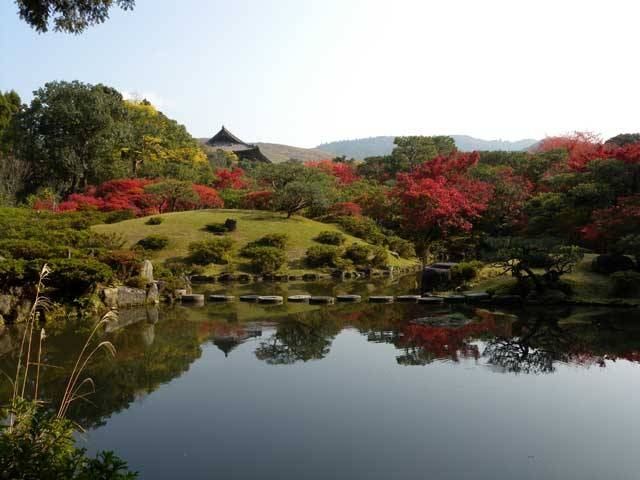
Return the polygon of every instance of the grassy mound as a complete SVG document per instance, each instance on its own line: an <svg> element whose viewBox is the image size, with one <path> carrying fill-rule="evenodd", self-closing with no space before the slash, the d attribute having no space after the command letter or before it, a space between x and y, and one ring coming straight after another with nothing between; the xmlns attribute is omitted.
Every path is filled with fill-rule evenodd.
<svg viewBox="0 0 640 480"><path fill-rule="evenodd" d="M240 257L237 251L249 242L254 241L269 233L283 233L289 235L289 244L286 250L288 260L287 271L294 274L312 271L304 265L303 258L307 249L314 245L319 245L313 239L324 231L342 232L346 237L346 245L353 243L365 244L367 243L343 232L339 227L296 216L286 219L282 214L264 211L218 209L170 213L156 216L164 219L159 225L146 225L148 217L124 221L113 224L98 225L91 228L102 233L120 233L126 241L129 248L141 239L150 235L161 235L170 238L166 248L149 254L152 260L165 260L171 258L185 258L188 254L188 245L193 242L217 237L205 229L206 225L212 223L223 223L228 217L237 220L237 231L225 234L236 242L236 247L232 261L233 271L250 272L247 259ZM389 266L407 266L415 263L414 261L395 258L389 255ZM206 273L218 273L231 267L223 265L209 265Z"/></svg>

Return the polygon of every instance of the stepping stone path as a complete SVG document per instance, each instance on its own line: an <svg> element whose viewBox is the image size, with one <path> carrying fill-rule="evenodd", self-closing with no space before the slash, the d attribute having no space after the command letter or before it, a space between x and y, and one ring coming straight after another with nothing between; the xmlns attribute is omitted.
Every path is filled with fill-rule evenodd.
<svg viewBox="0 0 640 480"><path fill-rule="evenodd" d="M396 302L413 303L417 303L417 302L421 297L418 295L399 295L401 296L396 296Z"/></svg>
<svg viewBox="0 0 640 480"><path fill-rule="evenodd" d="M187 294L181 296L181 301L184 303L201 303L203 304L205 300L205 296L202 294Z"/></svg>
<svg viewBox="0 0 640 480"><path fill-rule="evenodd" d="M490 299L492 297L486 292L465 292L463 294L468 301L481 301Z"/></svg>
<svg viewBox="0 0 640 480"><path fill-rule="evenodd" d="M243 295L239 297L239 300L245 302L251 302L255 303L258 302L259 295Z"/></svg>
<svg viewBox="0 0 640 480"><path fill-rule="evenodd" d="M309 299L309 303L312 304L331 304L335 303L335 299L334 297L326 296L311 296Z"/></svg>
<svg viewBox="0 0 640 480"><path fill-rule="evenodd" d="M235 296L230 295L216 294L212 294L214 295L209 295L208 300L212 302L229 302L234 300Z"/></svg>
<svg viewBox="0 0 640 480"><path fill-rule="evenodd" d="M360 302L362 297L360 295L350 294L342 294L336 296L336 300L339 302Z"/></svg>
<svg viewBox="0 0 640 480"><path fill-rule="evenodd" d="M432 296L428 296L426 297L422 297L417 299L417 303L420 304L427 304L436 305L443 304L445 300L441 297Z"/></svg>
<svg viewBox="0 0 640 480"><path fill-rule="evenodd" d="M267 304L279 304L283 303L284 299L282 296L259 296L258 299L258 303Z"/></svg>
<svg viewBox="0 0 640 480"><path fill-rule="evenodd" d="M289 302L296 303L304 303L308 302L311 297L311 295L292 295L287 298L288 303Z"/></svg>
<svg viewBox="0 0 640 480"><path fill-rule="evenodd" d="M392 296L370 296L369 298L369 302L372 303L393 303L394 301L394 297Z"/></svg>

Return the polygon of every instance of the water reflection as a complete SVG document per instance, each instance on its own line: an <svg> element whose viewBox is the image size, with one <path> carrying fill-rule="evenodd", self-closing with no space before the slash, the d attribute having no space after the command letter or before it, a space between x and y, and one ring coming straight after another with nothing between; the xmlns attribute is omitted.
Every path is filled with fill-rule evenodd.
<svg viewBox="0 0 640 480"><path fill-rule="evenodd" d="M113 342L118 352L115 361L100 357L88 367L87 373L95 382L97 390L87 403L76 403L69 414L84 427L100 426L113 414L126 409L137 399L154 392L158 387L183 375L201 356L205 347L213 343L229 359L240 345L250 342L255 360L266 365L290 365L321 360L331 355L333 341L346 329L355 329L368 343L393 345L393 355L380 348L381 354L388 355L388 361L407 366L425 366L435 362L459 362L467 359L481 367L504 373L533 374L553 374L559 364L605 367L607 363L621 359L636 362L640 360L640 315L635 311L619 311L572 309L531 309L509 312L497 312L478 308L456 307L448 308L401 304L389 305L352 304L324 307L296 304L274 306L234 303L205 306L198 309L185 307L140 309L122 311L117 321L109 322L103 336ZM43 363L58 366L44 370L41 385L42 397L53 406L61 398L64 382L86 337L85 329L72 325L47 339ZM7 329L0 337L0 367L5 372L13 372L19 330ZM10 384L4 380L0 385L0 400L6 402L10 393Z"/></svg>

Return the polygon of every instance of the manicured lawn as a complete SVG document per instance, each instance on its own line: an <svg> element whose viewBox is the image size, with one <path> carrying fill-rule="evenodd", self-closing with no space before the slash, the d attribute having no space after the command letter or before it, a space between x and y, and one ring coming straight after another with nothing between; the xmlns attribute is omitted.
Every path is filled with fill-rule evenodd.
<svg viewBox="0 0 640 480"><path fill-rule="evenodd" d="M291 241L286 251L289 260L287 270L294 275L310 270L304 266L302 259L307 249L318 242L312 241L321 231L342 231L339 227L296 216L288 219L283 215L275 212L244 210L216 209L170 213L156 216L163 218L163 222L158 225L145 225L148 217L129 220L113 224L98 225L93 227L96 231L103 233L117 233L123 236L128 246L132 246L140 239L153 234L166 236L171 240L166 248L149 255L152 260L165 260L171 258L185 258L188 254L188 245L192 242L215 238L215 235L206 231L205 226L210 223L223 223L228 217L237 220L237 231L226 234L236 242L236 251L249 242L271 233L286 233ZM210 265L207 269L207 273L216 273L224 270L249 271L246 259L234 255L232 267L220 265ZM412 260L400 259L389 256L389 264L393 266L403 266L413 264ZM367 244L363 241L347 234L346 246L352 243Z"/></svg>

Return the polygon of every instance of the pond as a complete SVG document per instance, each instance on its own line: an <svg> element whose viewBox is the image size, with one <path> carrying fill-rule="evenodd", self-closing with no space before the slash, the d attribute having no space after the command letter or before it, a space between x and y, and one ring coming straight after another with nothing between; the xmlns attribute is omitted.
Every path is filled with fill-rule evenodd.
<svg viewBox="0 0 640 480"><path fill-rule="evenodd" d="M204 478L320 479L459 478L524 479L636 479L640 461L635 447L640 444L640 416L636 415L640 380L640 317L638 311L558 308L499 311L482 307L445 307L401 304L377 305L363 303L328 306L297 304L266 306L239 303L124 311L103 336L113 342L119 352L115 360L97 359L87 373L95 380L97 391L87 402L74 404L69 414L88 430L77 442L90 450L113 449L146 479ZM67 375L86 336L86 328L71 326L48 337L44 362L61 368L47 368L42 385L43 398L58 401ZM406 285L354 284L264 284L262 294L406 291ZM10 372L14 359L10 347L18 332L8 331L0 341L2 370ZM231 289L236 295L257 288L236 286ZM9 386L4 382L0 394L6 403Z"/></svg>

